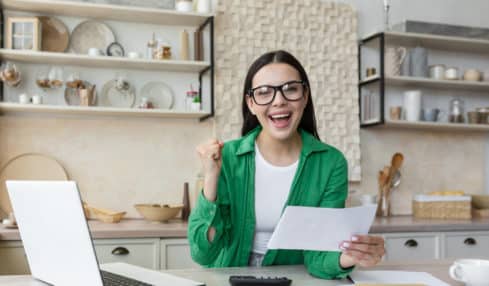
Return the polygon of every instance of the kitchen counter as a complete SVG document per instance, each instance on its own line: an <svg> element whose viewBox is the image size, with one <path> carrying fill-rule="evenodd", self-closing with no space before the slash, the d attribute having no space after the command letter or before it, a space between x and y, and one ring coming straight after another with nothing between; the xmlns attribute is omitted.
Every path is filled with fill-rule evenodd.
<svg viewBox="0 0 489 286"><path fill-rule="evenodd" d="M179 220L173 220L167 223L153 223L140 219L127 219L115 224L105 223L95 220L89 220L89 226L93 239L114 238L139 238L143 237L176 238L185 238L187 235L187 224ZM373 233L418 232L469 231L485 231L489 230L489 219L475 218L471 220L442 220L416 219L411 216L395 216L386 218L376 218L370 232ZM18 229L7 229L0 226L0 240L20 240Z"/></svg>
<svg viewBox="0 0 489 286"><path fill-rule="evenodd" d="M485 231L489 230L489 218L474 218L470 220L458 220L450 219L452 220L436 219L418 219L411 216L391 216L393 217L381 218L377 218L370 230L370 233L383 233L406 232L432 232L455 231Z"/></svg>
<svg viewBox="0 0 489 286"><path fill-rule="evenodd" d="M185 238L187 235L187 223L183 222L180 220L172 220L167 223L154 223L139 219L126 219L118 223L106 223L95 220L89 220L88 222L91 233L93 239L116 238L140 238L144 237L167 238ZM0 240L20 240L20 237L18 229L9 229L3 228L0 224Z"/></svg>

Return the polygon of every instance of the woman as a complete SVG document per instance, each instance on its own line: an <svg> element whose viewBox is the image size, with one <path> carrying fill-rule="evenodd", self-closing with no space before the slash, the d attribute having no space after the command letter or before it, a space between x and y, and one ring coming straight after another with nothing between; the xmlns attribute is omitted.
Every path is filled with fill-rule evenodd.
<svg viewBox="0 0 489 286"><path fill-rule="evenodd" d="M371 266L379 262L384 253L384 242L381 237L367 236L356 236L340 245L343 252L298 250L267 250L266 245L285 205L296 205L316 207L343 208L347 195L347 163L341 152L331 146L320 142L316 127L315 117L308 78L304 69L297 59L285 51L276 51L262 55L251 66L246 77L243 95L242 111L244 120L241 138L227 143L214 139L196 147L205 172L204 187L197 204L190 217L188 230L192 258L200 264L209 267L218 267L297 264L304 264L312 275L325 279L344 278L356 265Z"/></svg>

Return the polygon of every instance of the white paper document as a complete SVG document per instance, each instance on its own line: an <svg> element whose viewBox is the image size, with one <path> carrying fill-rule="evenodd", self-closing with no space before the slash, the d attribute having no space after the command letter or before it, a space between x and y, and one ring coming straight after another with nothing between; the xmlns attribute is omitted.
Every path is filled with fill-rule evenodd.
<svg viewBox="0 0 489 286"><path fill-rule="evenodd" d="M313 207L287 206L276 227L268 243L268 249L296 249L307 250L330 251L339 251L340 243L345 240L350 240L353 234L359 234L360 235L367 234L375 218L376 205L369 205L360 207L346 208L325 208Z"/></svg>
<svg viewBox="0 0 489 286"><path fill-rule="evenodd" d="M450 285L436 278L430 274L425 272L397 271L355 271L350 274L350 276L355 283L373 283L396 284L422 284L430 286L448 286Z"/></svg>

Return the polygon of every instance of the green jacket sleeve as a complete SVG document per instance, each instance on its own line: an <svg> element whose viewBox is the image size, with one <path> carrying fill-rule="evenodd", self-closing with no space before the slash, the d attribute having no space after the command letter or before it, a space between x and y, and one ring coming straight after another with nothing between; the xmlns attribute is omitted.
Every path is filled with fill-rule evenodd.
<svg viewBox="0 0 489 286"><path fill-rule="evenodd" d="M341 252L331 251L314 251L304 250L304 259L305 265L311 275L325 279L331 279L344 278L352 271L354 267L347 268L345 269L341 267L339 261ZM337 208L344 208L348 190L347 162L343 155L340 153L334 168L332 172L320 203L320 207Z"/></svg>
<svg viewBox="0 0 489 286"><path fill-rule="evenodd" d="M218 193L216 202L211 202L206 199L202 191L199 195L196 206L190 215L188 225L188 236L190 247L191 255L194 261L202 265L211 267L215 263L224 247L228 244L230 227L229 216L229 201L227 197L226 176L223 167L218 182L217 191ZM211 226L215 228L216 232L213 242L209 242L207 236L208 231Z"/></svg>

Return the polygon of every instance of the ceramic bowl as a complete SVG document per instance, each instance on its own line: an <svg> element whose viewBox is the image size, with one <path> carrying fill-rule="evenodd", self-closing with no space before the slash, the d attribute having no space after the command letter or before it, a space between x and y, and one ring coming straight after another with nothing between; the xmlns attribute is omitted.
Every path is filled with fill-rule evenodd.
<svg viewBox="0 0 489 286"><path fill-rule="evenodd" d="M136 204L134 206L139 213L146 219L153 222L165 222L172 218L176 217L183 207L183 205L170 205L148 204Z"/></svg>

